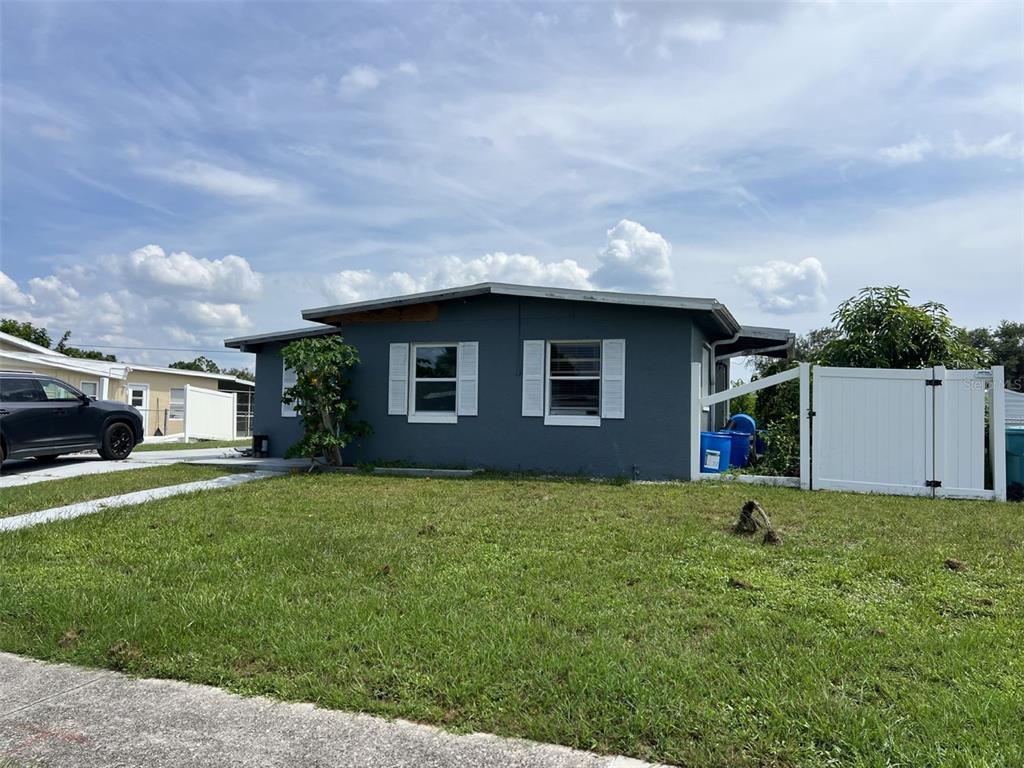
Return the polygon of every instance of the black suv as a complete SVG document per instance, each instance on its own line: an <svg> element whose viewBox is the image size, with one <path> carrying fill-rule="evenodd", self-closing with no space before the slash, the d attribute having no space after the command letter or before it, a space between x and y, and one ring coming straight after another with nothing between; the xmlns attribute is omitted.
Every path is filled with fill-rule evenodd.
<svg viewBox="0 0 1024 768"><path fill-rule="evenodd" d="M134 446L144 440L143 422L140 412L132 406L120 402L94 400L65 382L51 377L31 374L0 373L0 459L33 457L39 460L52 460L61 454L96 449L104 459L119 460L127 458Z"/></svg>

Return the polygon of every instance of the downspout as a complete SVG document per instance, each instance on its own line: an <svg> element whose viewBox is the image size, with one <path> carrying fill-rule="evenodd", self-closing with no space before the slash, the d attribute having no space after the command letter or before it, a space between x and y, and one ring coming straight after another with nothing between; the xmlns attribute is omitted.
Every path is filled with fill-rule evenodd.
<svg viewBox="0 0 1024 768"><path fill-rule="evenodd" d="M723 339L716 341L711 344L711 364L713 368L717 368L718 359L717 349L720 345L733 343L741 337L742 330L736 332L733 336L727 339ZM727 417L731 413L730 408L730 401L725 401L724 405ZM718 389L718 383L716 378L715 387L716 391L722 391Z"/></svg>

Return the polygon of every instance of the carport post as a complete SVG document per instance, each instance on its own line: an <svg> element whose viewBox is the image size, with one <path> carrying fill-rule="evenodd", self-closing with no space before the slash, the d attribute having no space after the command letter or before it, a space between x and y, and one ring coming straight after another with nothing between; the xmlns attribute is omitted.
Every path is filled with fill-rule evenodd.
<svg viewBox="0 0 1024 768"><path fill-rule="evenodd" d="M1003 366L992 366L990 425L990 454L992 462L993 489L997 501L1007 501L1006 458L1005 390L1005 374Z"/></svg>
<svg viewBox="0 0 1024 768"><path fill-rule="evenodd" d="M702 413L700 399L702 366L700 362L691 362L690 411L690 480L695 481L700 479L700 430Z"/></svg>

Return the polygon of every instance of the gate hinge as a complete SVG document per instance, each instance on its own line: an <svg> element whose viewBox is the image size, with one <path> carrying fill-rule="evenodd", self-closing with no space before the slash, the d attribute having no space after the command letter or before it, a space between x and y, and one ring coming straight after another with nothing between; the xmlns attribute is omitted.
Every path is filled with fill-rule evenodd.
<svg viewBox="0 0 1024 768"><path fill-rule="evenodd" d="M940 379L925 379L925 386L942 386L944 380Z"/></svg>
<svg viewBox="0 0 1024 768"><path fill-rule="evenodd" d="M942 482L939 480L925 480L925 487L934 488L938 488L942 487Z"/></svg>

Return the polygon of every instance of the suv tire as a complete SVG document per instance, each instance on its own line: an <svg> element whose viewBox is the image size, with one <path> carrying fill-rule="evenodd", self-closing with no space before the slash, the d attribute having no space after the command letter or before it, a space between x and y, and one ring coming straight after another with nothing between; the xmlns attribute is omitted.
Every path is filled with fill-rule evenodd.
<svg viewBox="0 0 1024 768"><path fill-rule="evenodd" d="M102 443L99 453L101 457L107 460L122 460L128 457L135 445L134 433L130 425L119 420L109 425L104 429Z"/></svg>

